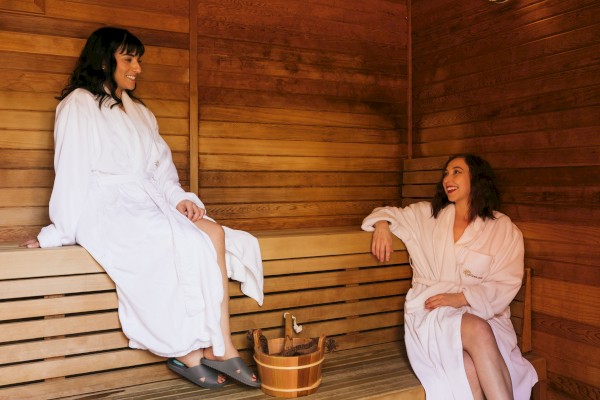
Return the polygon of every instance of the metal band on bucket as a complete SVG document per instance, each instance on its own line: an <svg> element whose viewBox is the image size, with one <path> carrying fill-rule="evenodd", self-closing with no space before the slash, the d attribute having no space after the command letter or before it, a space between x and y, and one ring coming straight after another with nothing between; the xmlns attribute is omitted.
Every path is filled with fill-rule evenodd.
<svg viewBox="0 0 600 400"><path fill-rule="evenodd" d="M286 392L290 393L291 392L295 392L311 390L317 388L320 384L322 379L320 378L319 378L316 383L310 386L301 388L291 389L284 389L274 388L261 383L262 388L268 390L276 392Z"/></svg>
<svg viewBox="0 0 600 400"><path fill-rule="evenodd" d="M299 366L292 366L288 367L284 366L277 366L266 364L265 364L260 361L254 356L254 361L255 359L256 363L267 368L271 369L290 370L294 370L306 368L314 366L321 364L324 360L324 357L313 363L305 365Z"/></svg>

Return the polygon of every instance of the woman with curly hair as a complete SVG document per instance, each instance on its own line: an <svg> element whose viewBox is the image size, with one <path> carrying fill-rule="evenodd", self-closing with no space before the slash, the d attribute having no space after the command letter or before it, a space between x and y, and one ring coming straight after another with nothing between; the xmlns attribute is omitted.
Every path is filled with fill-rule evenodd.
<svg viewBox="0 0 600 400"><path fill-rule="evenodd" d="M407 294L404 309L405 342L411 365L423 385L429 400L502 399L529 400L532 386L537 382L537 375L531 364L522 357L510 318L509 305L520 288L524 271L524 248L522 234L507 216L497 211L499 204L499 194L494 181L494 173L488 162L477 156L469 154L460 154L450 158L446 164L432 201L416 203L404 208L389 207L377 208L363 222L362 229L373 232L372 252L381 262L388 261L392 252L392 233L400 238L407 246L413 271L412 286Z"/></svg>

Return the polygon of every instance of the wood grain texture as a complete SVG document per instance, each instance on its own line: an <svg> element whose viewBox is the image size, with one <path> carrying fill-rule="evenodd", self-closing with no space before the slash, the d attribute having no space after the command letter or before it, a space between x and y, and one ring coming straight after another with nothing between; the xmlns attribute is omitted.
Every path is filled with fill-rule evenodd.
<svg viewBox="0 0 600 400"><path fill-rule="evenodd" d="M145 352L127 349L128 342L121 332L116 310L117 300L112 282L85 250L78 246L30 250L6 243L0 248L0 290L3 300L0 304L2 319L0 369L0 398L37 396L42 398L115 388L122 394L123 381L109 382L105 379L113 369L124 368L124 376L132 376L131 384L162 381L173 377L160 371L152 380L145 372L158 367L162 359ZM394 241L395 252L389 262L379 263L370 253L371 234L354 228L317 228L313 229L255 232L261 246L265 271L265 300L262 306L242 294L237 283L229 282L232 340L248 362L246 331L259 326L268 338L283 337L282 311L291 311L303 325L302 337L314 337L323 334L335 339L340 350L357 348L382 343L388 346L402 338L404 296L410 287L411 270L404 245L398 240ZM525 284L511 308L520 337L518 343L525 343L529 322L527 301L529 297ZM401 392L386 385L381 395L396 397ZM79 378L64 375L84 375L89 381L76 389L73 385ZM412 386L399 382L398 390L409 390ZM351 351L346 362L353 358ZM346 377L339 382L348 382Z"/></svg>
<svg viewBox="0 0 600 400"><path fill-rule="evenodd" d="M41 398L111 387L124 383L106 384L104 378L111 370L123 368L139 371L132 382L142 383L148 380L144 371L163 360L146 352L127 349L128 342L121 332L116 310L117 302L114 284L85 250L78 246L32 250L6 244L0 246L0 313L2 317L0 369L0 398L27 398L28 393L36 393ZM242 294L237 283L230 282L232 340L248 359L246 331L254 327L261 327L268 338L282 336L282 310L292 311L304 326L303 337L326 335L337 339L340 350L401 339L402 310L405 294L409 288L411 272L406 251L400 241L395 241L394 246L397 251L389 262L379 263L370 254L370 234L356 228L334 229L315 229L257 232L264 260L265 276L264 288L265 300L262 306ZM74 389L70 375L86 375L90 382ZM164 373L158 373L154 380L166 379ZM46 388L47 394L40 395L40 387Z"/></svg>
<svg viewBox="0 0 600 400"><path fill-rule="evenodd" d="M183 0L169 6L152 0L138 2L115 2L46 0L43 4L43 13L0 13L0 51L3 62L0 71L0 155L2 162L0 176L0 241L12 241L34 237L42 225L49 223L46 209L52 184L54 111L58 102L55 98L64 86L87 37L92 31L105 24L117 24L132 31L145 43L144 68L138 94L156 114L162 134L174 153L174 161L179 168L189 170L189 128L190 70L188 20L188 2ZM184 187L189 187L189 171L183 170L180 175Z"/></svg>
<svg viewBox="0 0 600 400"><path fill-rule="evenodd" d="M202 199L222 223L242 229L291 228L356 224L368 209L366 200L376 202L399 201L400 191L392 188L400 177L401 165L398 160L406 157L406 106L407 72L405 2L375 1L366 8L358 2L311 2L301 5L278 0L271 2L256 0L245 2L205 0L201 4L198 19L200 121L199 136L199 189ZM379 178L361 185L352 178L354 174L367 178L379 174L396 177L386 184ZM334 174L341 177L337 182L328 181ZM343 210L343 203L356 206Z"/></svg>
<svg viewBox="0 0 600 400"><path fill-rule="evenodd" d="M574 398L594 398L599 386L587 356L571 357L562 351L568 348L571 354L595 354L597 350L597 316L593 306L598 300L599 267L597 250L599 240L598 165L599 89L597 49L600 44L598 19L600 9L596 1L543 1L528 0L502 5L468 1L450 5L449 1L420 0L412 4L413 63L420 67L414 69L414 152L416 159L404 167L407 185L403 190L403 204L428 199L437 180L434 161L455 153L470 152L482 155L495 168L503 203L501 211L509 215L525 235L526 265L533 269L533 351L548 359L549 388L565 392Z"/></svg>
<svg viewBox="0 0 600 400"><path fill-rule="evenodd" d="M323 381L317 392L310 398L339 400L344 399L377 399L381 400L389 398L404 400L425 399L424 391L412 373L401 345L397 342L365 347L326 354L322 373ZM167 399L215 398L260 399L272 398L258 390L230 384L217 392L200 388L180 379L173 379L174 375L161 365L138 368L140 372L133 370L129 372L107 372L93 383L94 390L105 390L97 395L109 399L149 399L159 397ZM72 378L62 384L62 396L76 393L76 385L82 385L82 378ZM56 382L33 387L24 399L41 399L44 394L42 387L58 386ZM131 380L132 386L122 389L115 385L122 379ZM151 382L152 373L157 382L144 384L144 380ZM82 396L64 397L71 400L81 399ZM362 379L369 375L371 379ZM354 382L349 387L348 382ZM12 391L22 395L22 392Z"/></svg>

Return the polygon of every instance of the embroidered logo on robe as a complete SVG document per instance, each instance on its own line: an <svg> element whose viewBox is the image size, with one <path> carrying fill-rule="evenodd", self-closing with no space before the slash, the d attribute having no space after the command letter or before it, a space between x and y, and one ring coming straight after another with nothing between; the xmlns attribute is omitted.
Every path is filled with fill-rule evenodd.
<svg viewBox="0 0 600 400"><path fill-rule="evenodd" d="M468 277L470 277L481 280L483 279L483 277L477 276L472 273L469 269L464 269L463 272L464 275Z"/></svg>
<svg viewBox="0 0 600 400"><path fill-rule="evenodd" d="M157 161L159 160L155 161L154 165L157 167L159 166L159 161Z"/></svg>

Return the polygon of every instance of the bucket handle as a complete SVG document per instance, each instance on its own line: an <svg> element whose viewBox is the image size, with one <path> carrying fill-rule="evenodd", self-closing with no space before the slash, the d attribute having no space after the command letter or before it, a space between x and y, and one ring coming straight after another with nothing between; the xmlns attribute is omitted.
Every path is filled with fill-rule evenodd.
<svg viewBox="0 0 600 400"><path fill-rule="evenodd" d="M257 352L263 352L262 349L260 342L260 337L262 336L262 332L261 329L254 329L252 333L253 335L254 347L254 351Z"/></svg>
<svg viewBox="0 0 600 400"><path fill-rule="evenodd" d="M326 336L325 335L321 335L318 342L318 350L319 352L324 353L325 347L324 349L324 345L326 338Z"/></svg>

